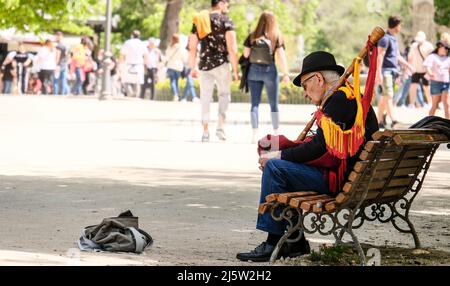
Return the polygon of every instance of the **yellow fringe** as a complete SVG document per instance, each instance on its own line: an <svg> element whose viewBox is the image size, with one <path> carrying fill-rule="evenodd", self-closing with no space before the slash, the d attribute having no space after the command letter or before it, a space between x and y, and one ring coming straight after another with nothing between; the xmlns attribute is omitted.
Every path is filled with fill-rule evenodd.
<svg viewBox="0 0 450 286"><path fill-rule="evenodd" d="M357 112L354 124L351 129L343 131L340 126L334 123L330 117L322 116L320 124L323 131L327 147L334 155L341 159L345 159L350 156L353 156L358 150L365 133L363 118L363 112L361 98L359 76L361 58L356 58L354 64L354 70L353 74L354 80L354 84L353 88L347 81L345 86L338 89L344 91L348 100L356 99L357 107ZM344 146L345 141L348 143Z"/></svg>

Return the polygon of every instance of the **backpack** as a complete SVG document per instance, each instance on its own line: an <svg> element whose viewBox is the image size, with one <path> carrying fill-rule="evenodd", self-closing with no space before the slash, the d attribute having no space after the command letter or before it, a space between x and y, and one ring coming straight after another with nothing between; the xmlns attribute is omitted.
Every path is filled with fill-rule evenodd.
<svg viewBox="0 0 450 286"><path fill-rule="evenodd" d="M270 41L264 38L260 38L255 41L251 47L251 51L249 61L250 59L250 63L257 64L264 64L269 65L274 63L274 58L272 52L272 50L270 45Z"/></svg>
<svg viewBox="0 0 450 286"><path fill-rule="evenodd" d="M152 245L153 241L152 237L138 226L138 217L134 217L130 210L122 213L117 217L105 218L100 224L89 226L83 229L81 236L77 242L78 245L81 250L86 251L90 250L97 251L126 252L142 253L144 249Z"/></svg>

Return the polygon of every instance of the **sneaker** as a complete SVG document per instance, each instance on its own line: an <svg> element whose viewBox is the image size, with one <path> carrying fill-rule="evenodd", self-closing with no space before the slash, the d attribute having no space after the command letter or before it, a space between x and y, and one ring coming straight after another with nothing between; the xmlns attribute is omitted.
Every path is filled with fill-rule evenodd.
<svg viewBox="0 0 450 286"><path fill-rule="evenodd" d="M216 132L217 137L221 140L224 141L226 140L225 134L223 129L217 129Z"/></svg>
<svg viewBox="0 0 450 286"><path fill-rule="evenodd" d="M202 138L202 142L208 142L209 140L209 133L203 133Z"/></svg>
<svg viewBox="0 0 450 286"><path fill-rule="evenodd" d="M186 98L182 98L181 100L180 98L180 102L187 102L187 99Z"/></svg>
<svg viewBox="0 0 450 286"><path fill-rule="evenodd" d="M194 97L192 100L192 102L198 102L199 100L199 98L198 97Z"/></svg>
<svg viewBox="0 0 450 286"><path fill-rule="evenodd" d="M383 123L378 123L378 128L381 129L385 129L385 124Z"/></svg>
<svg viewBox="0 0 450 286"><path fill-rule="evenodd" d="M179 101L179 97L178 96L174 96L173 101Z"/></svg>

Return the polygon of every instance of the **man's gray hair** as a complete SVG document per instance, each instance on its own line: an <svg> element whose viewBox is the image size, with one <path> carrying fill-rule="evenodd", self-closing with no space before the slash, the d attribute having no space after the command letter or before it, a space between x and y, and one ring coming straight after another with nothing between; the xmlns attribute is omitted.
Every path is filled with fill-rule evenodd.
<svg viewBox="0 0 450 286"><path fill-rule="evenodd" d="M330 83L336 81L340 79L340 76L338 72L329 70L324 70L326 71L320 71L320 72L324 78L326 83Z"/></svg>

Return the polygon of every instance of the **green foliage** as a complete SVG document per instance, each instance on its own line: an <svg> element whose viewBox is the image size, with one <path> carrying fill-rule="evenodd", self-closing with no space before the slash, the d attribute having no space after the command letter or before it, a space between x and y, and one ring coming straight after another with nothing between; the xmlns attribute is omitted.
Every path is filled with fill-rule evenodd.
<svg viewBox="0 0 450 286"><path fill-rule="evenodd" d="M153 0L118 0L114 6L113 13L119 15L120 19L117 29L119 36L116 38L122 42L129 38L133 30L139 30L143 39L147 38L151 36L158 37L160 26L164 15L165 3L161 1Z"/></svg>
<svg viewBox="0 0 450 286"><path fill-rule="evenodd" d="M352 252L350 251L352 250L347 247L342 246L338 246L328 247L324 245L322 245L319 250L319 252L317 252L313 250L311 252L311 256L310 258L312 262L317 262L326 265L338 265L341 263L345 253L348 252Z"/></svg>
<svg viewBox="0 0 450 286"><path fill-rule="evenodd" d="M435 9L435 19L436 23L447 26L450 26L450 0L436 0L434 1Z"/></svg>
<svg viewBox="0 0 450 286"><path fill-rule="evenodd" d="M2 0L0 3L0 28L9 28L13 27L20 31L35 32L52 32L57 29L78 34L84 33L91 34L92 30L85 26L85 21L89 16L97 14L96 8L98 5L96 0L73 0L69 1L61 0L32 1L26 0Z"/></svg>
<svg viewBox="0 0 450 286"><path fill-rule="evenodd" d="M281 83L279 93L279 104L305 104L310 102L303 97L301 88L296 87L290 83L286 85L286 84ZM170 101L174 98L170 89L170 83L168 79L164 80L157 83L155 87L156 91L156 100L161 101ZM250 94L239 90L239 82L233 82L231 86L231 94L232 102L239 102L250 103ZM186 80L180 80L179 85L181 95L185 86ZM199 95L199 84L197 80L194 80L194 86L196 90L197 95ZM262 103L266 103L268 102L266 94L264 90L262 97ZM213 97L214 101L218 102L217 91L215 91Z"/></svg>

